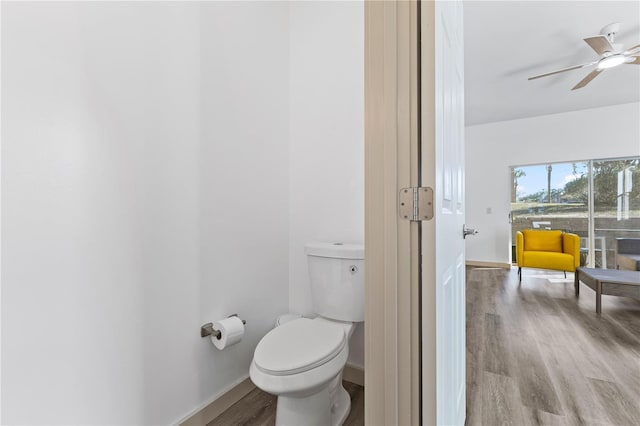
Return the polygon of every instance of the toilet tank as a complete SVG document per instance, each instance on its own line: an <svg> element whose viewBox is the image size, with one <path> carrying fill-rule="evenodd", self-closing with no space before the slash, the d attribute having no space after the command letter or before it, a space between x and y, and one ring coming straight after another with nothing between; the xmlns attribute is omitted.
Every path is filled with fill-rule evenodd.
<svg viewBox="0 0 640 426"><path fill-rule="evenodd" d="M351 322L360 322L364 320L364 246L356 244L330 243L316 243L307 243L305 250L307 259L313 307L316 314L326 318Z"/></svg>

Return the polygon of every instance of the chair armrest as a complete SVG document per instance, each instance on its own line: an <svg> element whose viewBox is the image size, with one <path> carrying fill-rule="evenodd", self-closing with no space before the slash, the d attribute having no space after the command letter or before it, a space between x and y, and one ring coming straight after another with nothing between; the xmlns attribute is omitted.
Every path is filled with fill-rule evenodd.
<svg viewBox="0 0 640 426"><path fill-rule="evenodd" d="M522 266L524 247L524 237L522 232L518 231L516 234L517 261L518 266Z"/></svg>
<svg viewBox="0 0 640 426"><path fill-rule="evenodd" d="M572 255L574 258L574 267L580 267L580 238L578 235L570 233L563 233L563 252Z"/></svg>

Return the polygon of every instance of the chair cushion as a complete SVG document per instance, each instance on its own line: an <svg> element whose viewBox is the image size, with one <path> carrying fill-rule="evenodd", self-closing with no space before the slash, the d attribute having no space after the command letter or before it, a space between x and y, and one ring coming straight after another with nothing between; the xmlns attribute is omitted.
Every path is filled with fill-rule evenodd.
<svg viewBox="0 0 640 426"><path fill-rule="evenodd" d="M555 252L562 253L562 231L558 230L532 230L526 229L522 231L524 238L524 251L551 252Z"/></svg>
<svg viewBox="0 0 640 426"><path fill-rule="evenodd" d="M524 257L522 266L527 267L558 270L565 271L575 271L574 261L574 257L571 255L563 253L544 251L525 251L522 257Z"/></svg>

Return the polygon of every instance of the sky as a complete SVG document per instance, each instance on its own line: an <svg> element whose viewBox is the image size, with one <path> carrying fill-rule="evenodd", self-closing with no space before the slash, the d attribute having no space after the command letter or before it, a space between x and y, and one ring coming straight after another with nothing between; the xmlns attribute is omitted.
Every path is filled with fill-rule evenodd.
<svg viewBox="0 0 640 426"><path fill-rule="evenodd" d="M523 169L526 175L518 179L518 198L532 194L542 190L546 191L547 187L547 165L538 165L536 166L529 166L517 167L517 169ZM564 188L565 184L579 176L587 171L587 163L576 163L577 176L573 174L573 163L560 163L558 164L552 164L551 181L551 189L558 189Z"/></svg>

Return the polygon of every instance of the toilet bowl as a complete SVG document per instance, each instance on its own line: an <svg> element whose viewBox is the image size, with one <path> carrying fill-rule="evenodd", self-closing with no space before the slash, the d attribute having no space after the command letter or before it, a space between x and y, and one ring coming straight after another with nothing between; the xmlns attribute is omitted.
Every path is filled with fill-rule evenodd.
<svg viewBox="0 0 640 426"><path fill-rule="evenodd" d="M342 373L348 357L350 339L356 322L364 321L364 281L363 277L364 249L361 245L334 243L310 243L304 248L307 255L314 310L319 315L313 319L289 315L280 317L275 328L267 333L257 345L250 368L250 377L258 388L277 396L276 425L341 425L349 414L351 402L348 394L342 384Z"/></svg>
<svg viewBox="0 0 640 426"><path fill-rule="evenodd" d="M352 329L352 324L331 321L320 317L315 319L301 318L289 321L274 329L263 338L256 348L250 370L251 379L259 388L278 397L276 418L278 425L341 425L349 413L351 399L341 383L342 373L348 357L348 342Z"/></svg>

